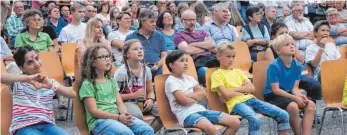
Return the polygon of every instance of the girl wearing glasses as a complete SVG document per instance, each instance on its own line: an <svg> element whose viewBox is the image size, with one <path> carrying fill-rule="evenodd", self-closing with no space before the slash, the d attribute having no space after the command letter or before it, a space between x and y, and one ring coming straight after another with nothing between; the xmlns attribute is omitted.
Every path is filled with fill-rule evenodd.
<svg viewBox="0 0 347 135"><path fill-rule="evenodd" d="M123 100L126 107L129 113L138 118L142 120L144 116L142 112L151 114L157 117L151 126L153 127L154 131L158 131L162 126L159 119L158 114L157 104L155 102L155 97L153 89L152 80L152 76L150 68L145 65L144 60L144 52L141 44L139 40L133 39L134 40L129 40L125 42L123 49L123 60L125 64L119 67L114 76L117 81L120 88L120 95ZM140 103L144 102L143 107L138 105L139 101ZM141 111L140 107L143 108Z"/></svg>
<svg viewBox="0 0 347 135"><path fill-rule="evenodd" d="M131 135L135 134L148 135L154 135L153 129L149 125L142 121L134 117L128 113L125 106L119 93L119 88L114 78L108 76L108 72L110 72L112 65L112 57L111 52L109 48L103 45L95 45L88 48L85 53L83 57L82 70L83 68L82 77L83 81L79 93L80 100L83 102L86 112L86 121L90 132L95 135L114 134L114 135L118 134Z"/></svg>

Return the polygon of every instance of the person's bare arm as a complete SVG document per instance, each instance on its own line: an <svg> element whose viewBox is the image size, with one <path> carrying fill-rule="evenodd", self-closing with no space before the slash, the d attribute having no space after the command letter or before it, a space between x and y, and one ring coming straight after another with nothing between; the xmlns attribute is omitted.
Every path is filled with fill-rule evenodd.
<svg viewBox="0 0 347 135"><path fill-rule="evenodd" d="M112 46L118 48L123 49L124 43L124 41L122 40L112 40L111 43Z"/></svg>
<svg viewBox="0 0 347 135"><path fill-rule="evenodd" d="M57 39L53 39L55 40L52 40L54 44L54 51L57 52L59 51L60 47L60 46Z"/></svg>
<svg viewBox="0 0 347 135"><path fill-rule="evenodd" d="M19 75L11 73L1 73L1 78L0 80L2 84L10 85L15 82L21 82L33 80L37 80L39 78L39 74L29 75Z"/></svg>
<svg viewBox="0 0 347 135"><path fill-rule="evenodd" d="M218 85L218 88L221 93L221 95L222 99L227 100L237 96L244 95L244 93L238 92L232 90L228 90L224 85L220 85L219 87Z"/></svg>
<svg viewBox="0 0 347 135"><path fill-rule="evenodd" d="M205 51L204 49L203 51L203 49L188 45L186 42L182 42L178 45L178 49L183 51L190 55L193 55L198 54Z"/></svg>
<svg viewBox="0 0 347 135"><path fill-rule="evenodd" d="M271 88L273 93L276 95L292 99L292 100L296 100L297 97L294 95L290 94L283 90L279 88L279 83L271 83Z"/></svg>
<svg viewBox="0 0 347 135"><path fill-rule="evenodd" d="M267 45L267 44L266 40L262 39L250 39L252 40L247 40L247 44L250 46L257 45Z"/></svg>
<svg viewBox="0 0 347 135"><path fill-rule="evenodd" d="M167 56L167 52L165 51L166 52L161 52L161 58L162 58ZM162 62L164 61L160 60L158 62L158 68L162 67L163 63Z"/></svg>
<svg viewBox="0 0 347 135"><path fill-rule="evenodd" d="M194 89L194 93L187 94L185 95L196 100L199 100L206 99L206 92L202 89L200 85L199 84L197 85L192 89Z"/></svg>
<svg viewBox="0 0 347 135"><path fill-rule="evenodd" d="M187 96L179 90L177 90L172 93L175 98L177 103L180 105L185 105L183 106L190 105L197 103L197 101L192 98L191 98Z"/></svg>
<svg viewBox="0 0 347 135"><path fill-rule="evenodd" d="M74 91L72 87L66 87L60 84L58 84L56 92L60 95L61 95L68 98L72 98L76 97L76 92Z"/></svg>
<svg viewBox="0 0 347 135"><path fill-rule="evenodd" d="M295 59L302 63L303 65L305 62L304 58L301 54L300 52L296 47L295 52L294 56L295 58Z"/></svg>
<svg viewBox="0 0 347 135"><path fill-rule="evenodd" d="M55 46L49 46L48 49L49 52L55 52L54 47Z"/></svg>
<svg viewBox="0 0 347 135"><path fill-rule="evenodd" d="M347 23L347 18L343 17L340 17L338 21L340 23Z"/></svg>
<svg viewBox="0 0 347 135"><path fill-rule="evenodd" d="M290 32L290 35L295 39L304 39L306 37L311 33L309 32Z"/></svg>
<svg viewBox="0 0 347 135"><path fill-rule="evenodd" d="M248 82L244 82L242 86L240 87L238 87L230 89L231 90L236 92L247 93L252 93L256 90L255 89L253 85L249 80Z"/></svg>
<svg viewBox="0 0 347 135"><path fill-rule="evenodd" d="M127 113L127 111L122 98L121 97L119 93L117 93L116 97L116 101L118 109L119 109L121 115L122 114Z"/></svg>
<svg viewBox="0 0 347 135"><path fill-rule="evenodd" d="M210 37L206 37L204 41L200 42L196 42L188 44L190 46L197 47L202 49L209 50L215 48L215 45L213 39Z"/></svg>

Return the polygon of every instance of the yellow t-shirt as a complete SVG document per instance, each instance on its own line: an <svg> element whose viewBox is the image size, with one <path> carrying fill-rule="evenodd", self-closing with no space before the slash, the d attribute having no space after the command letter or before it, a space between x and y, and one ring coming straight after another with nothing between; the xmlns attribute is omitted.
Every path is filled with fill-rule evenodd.
<svg viewBox="0 0 347 135"><path fill-rule="evenodd" d="M346 76L344 88L343 93L343 101L342 101L345 106L347 106L347 76Z"/></svg>
<svg viewBox="0 0 347 135"><path fill-rule="evenodd" d="M220 97L221 95L221 93L219 89L217 88L222 85L223 85L228 89L230 89L240 87L243 85L243 82L247 82L250 81L244 74L240 69L226 70L222 69L218 69L218 70L212 73L211 78L211 89L213 92L217 92ZM255 97L251 94L247 94L249 95L243 95L234 97L225 102L229 113L231 113L234 107L237 103L241 103Z"/></svg>

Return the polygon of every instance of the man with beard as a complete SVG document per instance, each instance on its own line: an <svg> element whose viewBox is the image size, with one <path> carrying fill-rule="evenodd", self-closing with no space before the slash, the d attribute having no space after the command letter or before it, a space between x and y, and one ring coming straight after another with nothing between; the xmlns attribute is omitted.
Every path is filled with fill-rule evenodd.
<svg viewBox="0 0 347 135"><path fill-rule="evenodd" d="M313 27L312 23L308 19L304 17L304 8L302 4L300 3L296 3L292 8L292 19L287 22L286 24L288 27L289 33L295 40L296 46L299 50L303 57L304 55L305 57L305 51L308 45L313 44L313 39L315 38L313 32Z"/></svg>
<svg viewBox="0 0 347 135"><path fill-rule="evenodd" d="M215 44L212 38L205 31L201 30L195 30L196 19L196 15L194 11L190 9L186 9L188 10L183 11L181 15L181 19L184 26L184 31L177 32L175 35L174 39L174 43L176 47L180 50L185 51L185 52L193 57L196 68L198 73L199 83L201 84L205 84L205 75L207 68L206 66L208 61L213 60L215 60L215 56L214 54L216 53Z"/></svg>
<svg viewBox="0 0 347 135"><path fill-rule="evenodd" d="M235 27L226 22L230 13L229 9L228 8L228 4L224 3L217 3L219 4L215 5L215 8L213 16L213 20L212 22L205 25L204 24L203 30L206 32L213 38L216 45L223 41L236 41L237 39L237 32Z"/></svg>

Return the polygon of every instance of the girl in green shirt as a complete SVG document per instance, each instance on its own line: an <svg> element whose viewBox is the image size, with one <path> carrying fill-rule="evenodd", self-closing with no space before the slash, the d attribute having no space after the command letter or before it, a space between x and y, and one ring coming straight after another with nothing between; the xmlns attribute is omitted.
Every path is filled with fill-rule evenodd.
<svg viewBox="0 0 347 135"><path fill-rule="evenodd" d="M110 70L112 66L111 59L112 58L111 51L106 47L102 45L95 45L88 48L84 55L82 65L82 79L83 81L79 93L80 98L84 105L86 112L86 122L87 122L89 131L94 134L101 135L106 134L123 135L132 135L136 134L141 135L154 135L154 131L149 125L142 121L134 117L128 113L121 98L119 93L119 89L115 80L107 75Z"/></svg>

